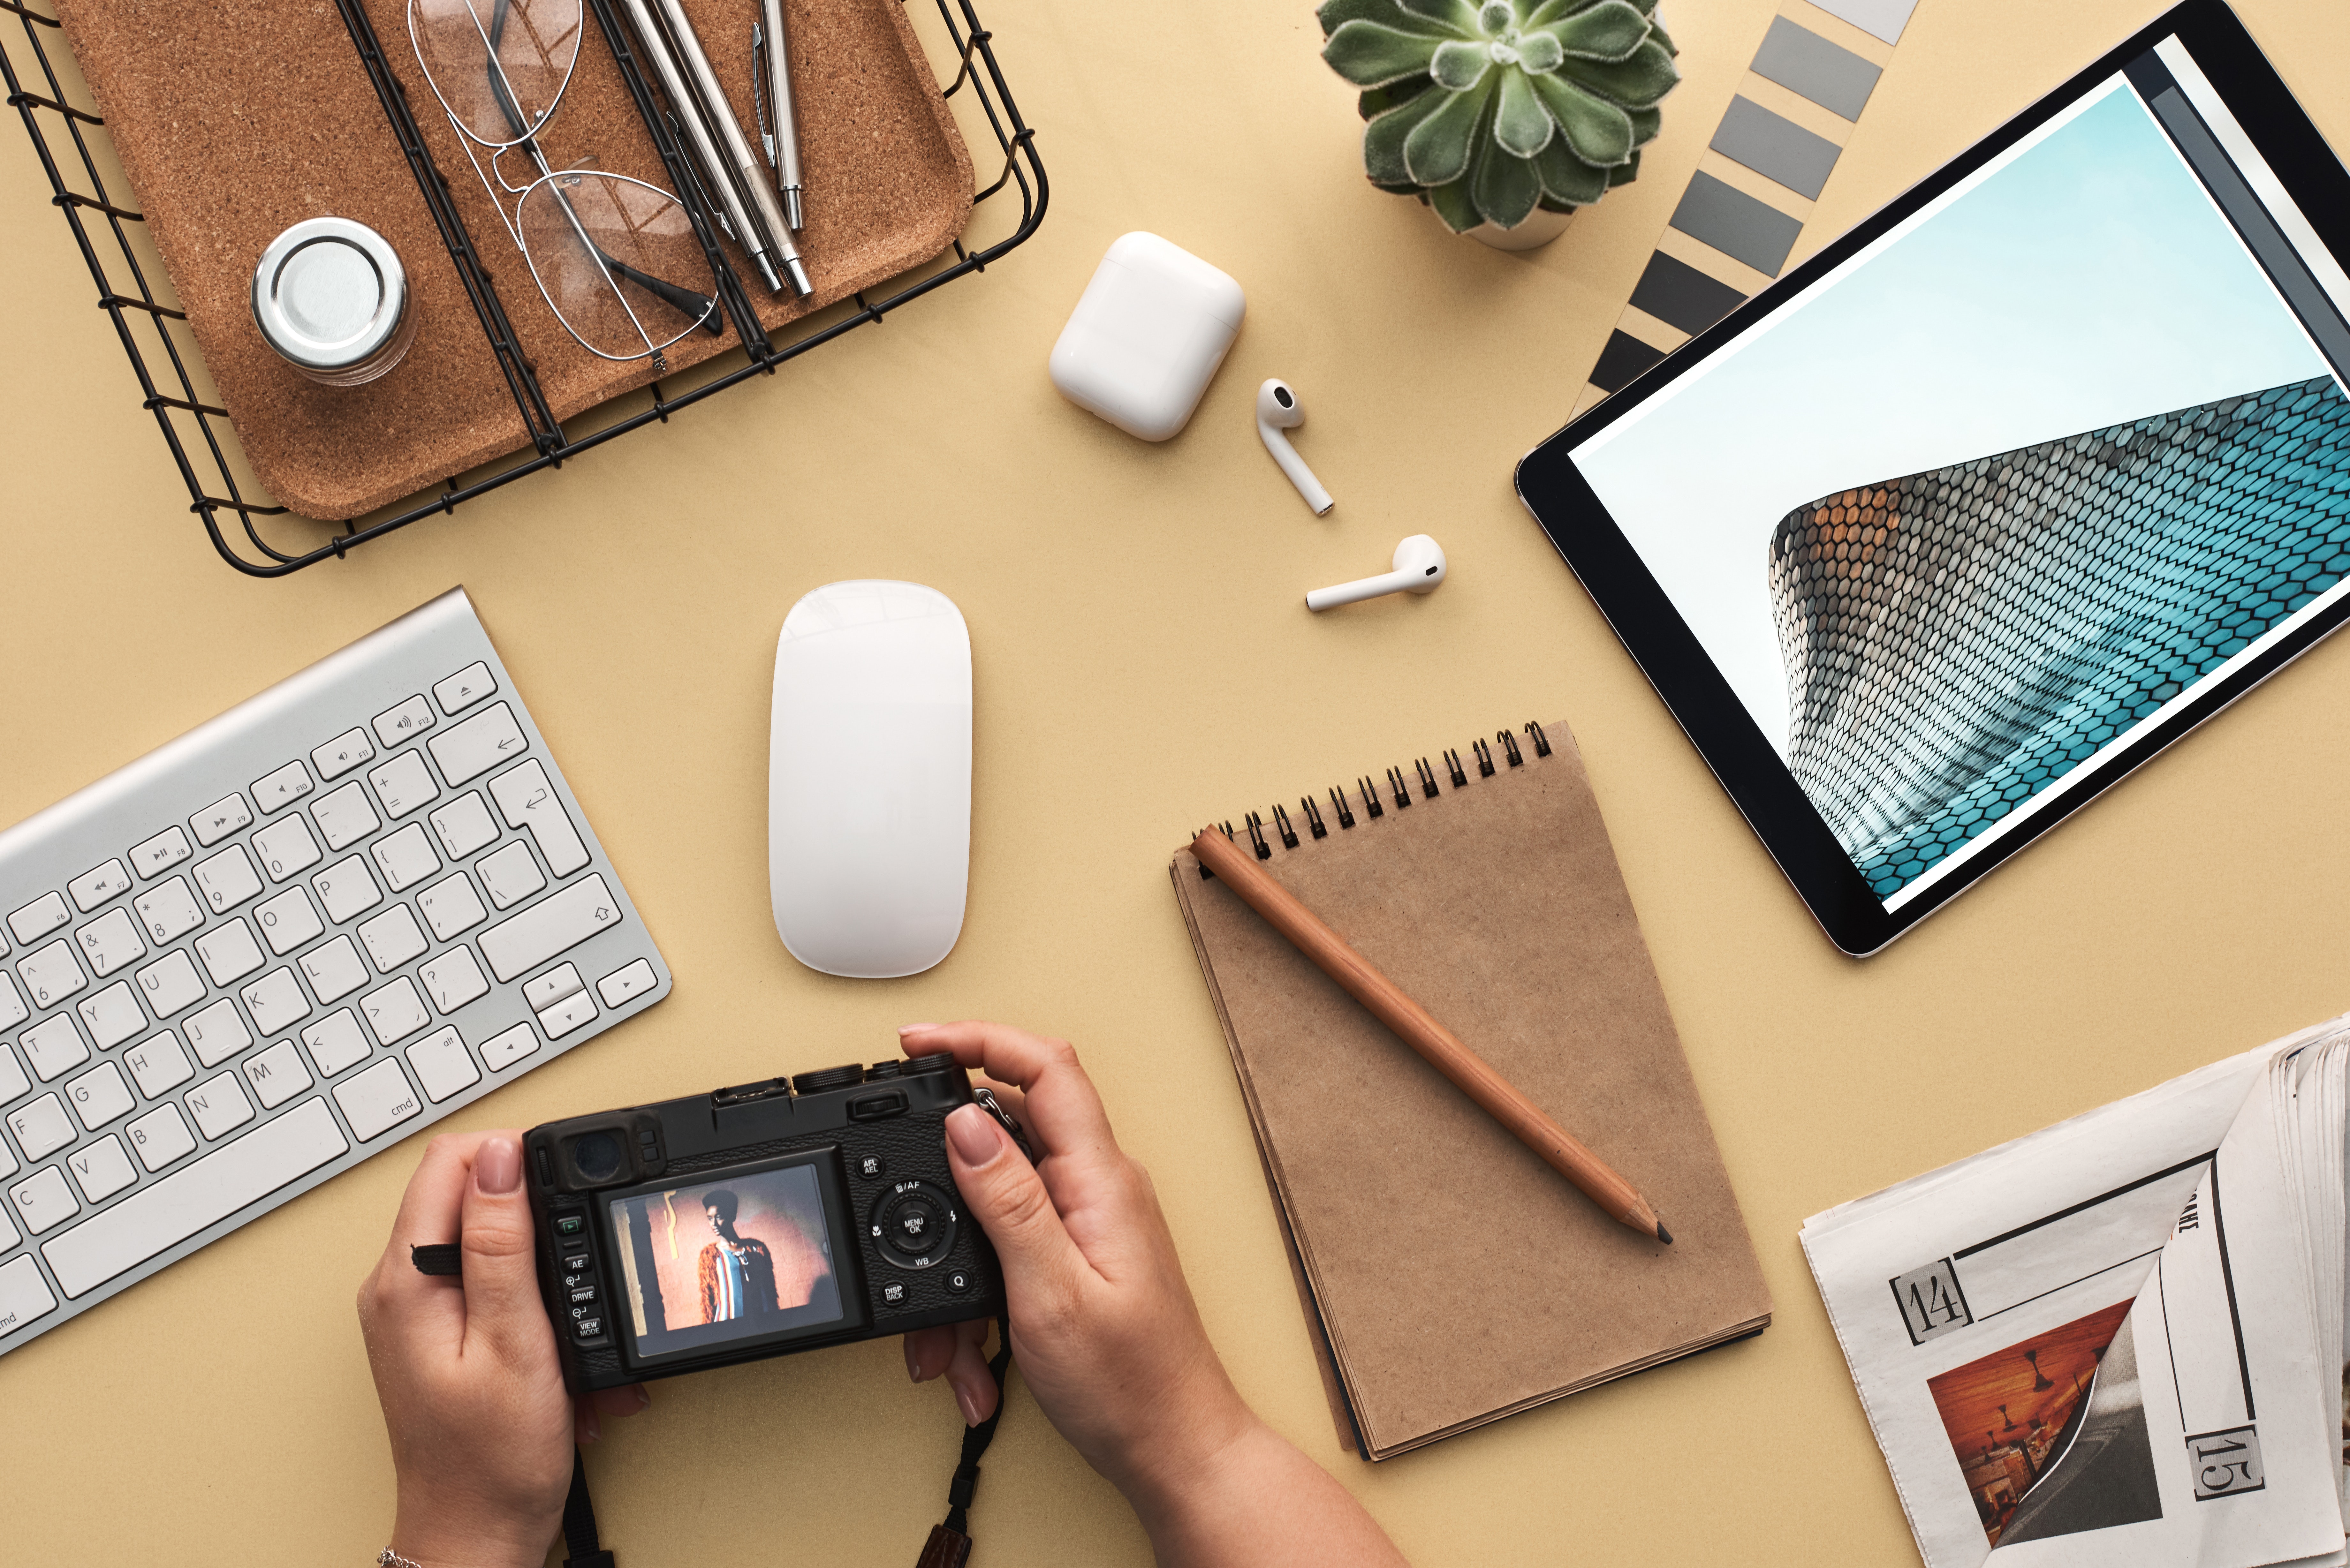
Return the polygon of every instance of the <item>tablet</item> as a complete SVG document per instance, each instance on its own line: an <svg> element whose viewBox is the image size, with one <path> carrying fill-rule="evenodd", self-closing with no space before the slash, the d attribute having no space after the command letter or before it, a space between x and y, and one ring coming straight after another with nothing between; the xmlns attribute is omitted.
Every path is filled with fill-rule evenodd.
<svg viewBox="0 0 2350 1568"><path fill-rule="evenodd" d="M1752 299L1529 454L1516 470L1517 491L1833 940L1854 955L1877 950L2068 815L2334 629L2350 611L2350 180L2236 18L2219 0L2189 0Z"/></svg>

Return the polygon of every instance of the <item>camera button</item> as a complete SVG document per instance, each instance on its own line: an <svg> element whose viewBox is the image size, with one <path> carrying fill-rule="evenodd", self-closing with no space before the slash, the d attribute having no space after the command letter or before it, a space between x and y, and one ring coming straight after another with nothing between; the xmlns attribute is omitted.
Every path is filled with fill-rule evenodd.
<svg viewBox="0 0 2350 1568"><path fill-rule="evenodd" d="M882 1157L876 1155L867 1155L859 1158L858 1164L858 1175L867 1179L879 1179L886 1175L886 1164Z"/></svg>
<svg viewBox="0 0 2350 1568"><path fill-rule="evenodd" d="M567 1238L580 1235L584 1231L586 1222L584 1217L577 1215L557 1217L555 1222L555 1229L557 1235Z"/></svg>
<svg viewBox="0 0 2350 1568"><path fill-rule="evenodd" d="M892 1282L883 1286L882 1293L885 1303L891 1304L898 1304L903 1302L906 1294L906 1288L903 1283Z"/></svg>
<svg viewBox="0 0 2350 1568"><path fill-rule="evenodd" d="M601 1316L591 1316L579 1319L575 1324L575 1334L577 1339L585 1341L600 1337L603 1332Z"/></svg>
<svg viewBox="0 0 2350 1568"><path fill-rule="evenodd" d="M569 1289L567 1299L574 1306L594 1303L598 1297L597 1287L591 1282L573 1286Z"/></svg>
<svg viewBox="0 0 2350 1568"><path fill-rule="evenodd" d="M854 1121L871 1121L888 1118L905 1114L909 1102L904 1092L896 1089L861 1096L850 1100L847 1108L849 1117Z"/></svg>
<svg viewBox="0 0 2350 1568"><path fill-rule="evenodd" d="M943 1282L949 1293L955 1294L965 1294L973 1287L974 1280L972 1272L966 1269L958 1268L947 1272L943 1276Z"/></svg>
<svg viewBox="0 0 2350 1568"><path fill-rule="evenodd" d="M562 1269L568 1273L584 1273L591 1268L591 1259L588 1253L582 1251L570 1254L562 1259Z"/></svg>

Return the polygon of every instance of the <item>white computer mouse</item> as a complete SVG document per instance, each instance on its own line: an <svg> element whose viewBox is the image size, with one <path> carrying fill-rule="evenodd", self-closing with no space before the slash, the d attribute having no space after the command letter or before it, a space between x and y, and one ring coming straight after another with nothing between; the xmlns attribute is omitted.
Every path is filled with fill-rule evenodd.
<svg viewBox="0 0 2350 1568"><path fill-rule="evenodd" d="M960 937L968 889L972 757L972 662L967 626L953 602L932 588L906 581L862 580L828 584L803 597L786 616L777 647L771 719L769 844L773 910L779 936L796 960L822 972L858 979L918 974L944 960Z"/></svg>

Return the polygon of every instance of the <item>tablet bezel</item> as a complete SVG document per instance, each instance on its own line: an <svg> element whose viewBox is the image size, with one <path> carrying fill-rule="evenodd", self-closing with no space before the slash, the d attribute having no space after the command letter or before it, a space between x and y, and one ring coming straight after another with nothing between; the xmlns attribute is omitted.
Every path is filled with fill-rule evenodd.
<svg viewBox="0 0 2350 1568"><path fill-rule="evenodd" d="M2282 668L2350 618L2350 596L2320 608L2251 661L2210 682L2186 705L2114 757L2072 779L2039 810L1896 910L1886 909L1574 463L1573 451L1674 380L2168 37L2186 47L2334 257L2350 267L2350 176L2224 0L2185 0L1761 292L1526 454L1514 472L1516 492L1832 941L1856 958L1877 952L2155 755Z"/></svg>

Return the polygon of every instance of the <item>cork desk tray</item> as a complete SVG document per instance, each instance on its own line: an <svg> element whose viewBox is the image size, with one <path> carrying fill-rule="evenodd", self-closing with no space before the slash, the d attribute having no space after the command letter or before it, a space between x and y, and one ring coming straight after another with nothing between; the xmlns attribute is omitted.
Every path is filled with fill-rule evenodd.
<svg viewBox="0 0 2350 1568"><path fill-rule="evenodd" d="M57 14L99 104L216 388L256 475L281 504L317 520L348 520L531 443L531 433L340 16L328 0L58 0ZM807 195L807 229L797 237L815 292L806 301L770 295L731 240L721 244L768 331L848 297L935 256L959 236L973 202L972 162L899 0L785 0ZM420 325L406 359L383 378L357 389L321 388L300 376L263 342L250 313L252 271L267 243L294 222L332 213L379 230L403 258ZM614 364L580 348L551 313L424 78L410 44L405 0L362 0L399 84L557 421L653 380L650 360ZM555 166L584 163L672 187L592 13L571 83L539 141ZM750 38L759 0L690 0L691 13L736 109L752 105ZM735 337L695 332L666 351L671 374L740 346Z"/></svg>

